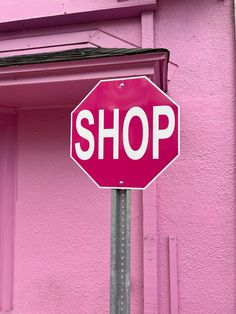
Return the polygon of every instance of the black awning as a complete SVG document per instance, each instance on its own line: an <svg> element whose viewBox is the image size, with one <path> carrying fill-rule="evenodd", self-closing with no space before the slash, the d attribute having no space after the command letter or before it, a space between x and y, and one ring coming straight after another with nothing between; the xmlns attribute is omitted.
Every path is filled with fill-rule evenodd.
<svg viewBox="0 0 236 314"><path fill-rule="evenodd" d="M71 61L86 59L111 57L133 55L151 53L167 53L169 57L169 50L162 48L153 49L149 48L142 49L144 48L134 48L130 49L122 48L81 48L79 49L75 49L57 52L43 53L31 54L23 55L25 54L15 56L0 58L0 67L14 66L19 65L36 64L56 62Z"/></svg>

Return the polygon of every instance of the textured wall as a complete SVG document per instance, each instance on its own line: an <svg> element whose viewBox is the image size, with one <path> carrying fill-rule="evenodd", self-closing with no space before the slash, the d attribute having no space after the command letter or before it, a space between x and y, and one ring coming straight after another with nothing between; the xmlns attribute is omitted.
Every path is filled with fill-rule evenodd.
<svg viewBox="0 0 236 314"><path fill-rule="evenodd" d="M27 111L19 113L19 178L18 197L16 218L15 303L15 313L28 314L79 313L83 314L92 313L94 308L96 313L108 313L109 291L109 242L110 220L109 208L110 204L109 191L98 191L96 187L78 168L71 160L69 156L69 128L70 110L58 109L54 112L51 110Z"/></svg>
<svg viewBox="0 0 236 314"><path fill-rule="evenodd" d="M168 48L171 53L171 60L179 65L169 83L169 95L181 105L181 157L157 180L157 194L156 201L158 213L158 233L160 238L159 249L159 313L169 313L169 291L167 265L167 235L176 235L178 239L178 265L180 314L193 314L232 314L236 312L235 297L235 272L236 268L235 257L235 124L235 96L234 92L235 80L233 18L233 4L231 0L221 1L172 1L160 0L159 5L159 10L156 16L156 46Z"/></svg>

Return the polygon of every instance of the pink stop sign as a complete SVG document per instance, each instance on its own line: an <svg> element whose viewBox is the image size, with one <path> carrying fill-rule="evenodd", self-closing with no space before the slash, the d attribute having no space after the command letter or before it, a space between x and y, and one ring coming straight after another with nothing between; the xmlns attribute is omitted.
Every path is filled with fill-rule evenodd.
<svg viewBox="0 0 236 314"><path fill-rule="evenodd" d="M179 156L179 106L168 96L146 77L135 77L100 81L71 113L71 128L70 151L71 157L92 180L101 188L131 189L144 189L171 163Z"/></svg>

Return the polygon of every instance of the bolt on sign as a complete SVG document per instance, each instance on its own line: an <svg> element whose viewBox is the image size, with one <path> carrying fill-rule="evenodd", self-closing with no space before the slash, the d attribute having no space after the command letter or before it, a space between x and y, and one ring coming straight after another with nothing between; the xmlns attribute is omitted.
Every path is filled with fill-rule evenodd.
<svg viewBox="0 0 236 314"><path fill-rule="evenodd" d="M71 117L71 157L92 180L101 188L130 189L144 189L179 156L179 106L148 78L144 77L139 77L105 80L100 81L72 112Z"/></svg>

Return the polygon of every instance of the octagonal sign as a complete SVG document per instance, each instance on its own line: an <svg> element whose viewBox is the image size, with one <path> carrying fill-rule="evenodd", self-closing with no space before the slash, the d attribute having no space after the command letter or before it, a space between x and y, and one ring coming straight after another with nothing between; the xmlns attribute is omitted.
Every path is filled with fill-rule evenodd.
<svg viewBox="0 0 236 314"><path fill-rule="evenodd" d="M92 180L101 188L131 189L144 189L179 156L179 106L168 96L146 77L101 80L71 113L71 130L70 151L71 157Z"/></svg>

